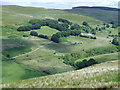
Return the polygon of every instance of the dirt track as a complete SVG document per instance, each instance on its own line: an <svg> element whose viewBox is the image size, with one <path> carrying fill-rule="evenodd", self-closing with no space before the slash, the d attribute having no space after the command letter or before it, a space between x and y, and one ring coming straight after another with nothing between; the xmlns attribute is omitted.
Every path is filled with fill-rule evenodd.
<svg viewBox="0 0 120 90"><path fill-rule="evenodd" d="M42 47L44 46L41 46L35 49L30 52L23 54L22 54L18 56L12 57L13 58L18 58L18 57L27 55L32 53L36 51Z"/></svg>

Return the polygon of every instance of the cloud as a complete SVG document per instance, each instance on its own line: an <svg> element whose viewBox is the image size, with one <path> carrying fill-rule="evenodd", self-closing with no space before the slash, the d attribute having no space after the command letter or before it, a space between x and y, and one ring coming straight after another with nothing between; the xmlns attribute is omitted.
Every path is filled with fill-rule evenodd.
<svg viewBox="0 0 120 90"><path fill-rule="evenodd" d="M2 0L2 4L5 5L14 5L29 6L42 7L47 8L62 9L68 8L72 8L74 6L105 6L114 7L118 7L118 1L120 0L26 0L22 1L20 0L13 0L15 1L11 0Z"/></svg>

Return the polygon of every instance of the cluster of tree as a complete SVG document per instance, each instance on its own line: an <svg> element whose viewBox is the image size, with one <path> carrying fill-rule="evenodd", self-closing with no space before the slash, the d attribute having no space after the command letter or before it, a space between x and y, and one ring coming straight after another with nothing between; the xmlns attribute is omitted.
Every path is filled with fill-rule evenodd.
<svg viewBox="0 0 120 90"><path fill-rule="evenodd" d="M91 27L83 26L80 28L85 31L87 33L91 32Z"/></svg>
<svg viewBox="0 0 120 90"><path fill-rule="evenodd" d="M69 21L64 19L59 18L57 22L57 20L45 19L44 20L34 19L33 19L28 22L32 25L25 26L21 26L16 30L21 31L28 31L38 29L42 28L40 27L43 26L50 26L48 27L53 28L62 32L57 33L52 35L51 41L53 41L57 43L59 43L59 38L62 37L66 37L71 35L76 36L81 35L81 31L79 30L83 30L87 33L92 32L92 34L96 34L95 30L90 27L87 22L83 22L83 25L85 25L81 27L77 24L73 24ZM33 36L38 36L38 33L33 31L29 34ZM80 36L83 37L89 38L93 39L96 39L96 37ZM39 37L44 38L48 38L47 36L39 35ZM71 27L69 30L69 25L71 25ZM61 24L58 22L62 22Z"/></svg>
<svg viewBox="0 0 120 90"><path fill-rule="evenodd" d="M58 21L49 19L42 20L36 19L32 19L34 20L30 20L29 23L33 25L38 24L42 26L49 26L51 28L58 29L56 30L62 31L66 31L68 28L69 27L67 23L59 24Z"/></svg>
<svg viewBox="0 0 120 90"><path fill-rule="evenodd" d="M79 69L85 67L86 67L86 65L87 63L87 66L92 65L92 62L94 64L98 63L97 62L93 60L94 61L90 60L92 61L87 60L90 61L86 63L86 64L84 62L85 66L83 66L83 62L79 62L79 63L80 64L76 63L76 60L83 58L90 57L90 56L94 56L102 54L111 53L117 52L119 50L115 47L106 47L102 48L97 48L88 50L84 50L84 48L82 53L75 53L67 54L61 57L64 61L62 62L64 63L78 68Z"/></svg>
<svg viewBox="0 0 120 90"><path fill-rule="evenodd" d="M58 43L59 43L59 38L62 37L72 36L76 36L81 35L81 31L79 30L75 30L71 31L65 31L59 32L55 34L52 35L51 40L52 41Z"/></svg>
<svg viewBox="0 0 120 90"><path fill-rule="evenodd" d="M63 63L70 65L75 67L75 64L74 64L76 60L81 59L79 58L84 58L82 57L84 56L79 53L70 53L72 54L67 54L64 56L62 56L63 61L64 59Z"/></svg>
<svg viewBox="0 0 120 90"><path fill-rule="evenodd" d="M88 60L85 59L81 61L76 61L75 64L76 68L79 69L90 66L95 64L99 64L98 63L95 59L91 58Z"/></svg>
<svg viewBox="0 0 120 90"><path fill-rule="evenodd" d="M77 24L75 24L71 26L71 30L75 30L73 29L78 30L80 29L80 26Z"/></svg>
<svg viewBox="0 0 120 90"><path fill-rule="evenodd" d="M112 44L119 46L117 45L119 45L119 41L117 37L115 37L114 39L113 37Z"/></svg>
<svg viewBox="0 0 120 90"><path fill-rule="evenodd" d="M28 31L38 29L42 28L41 27L41 25L40 24L36 24L34 25L22 26L21 26L16 30L19 31Z"/></svg>
<svg viewBox="0 0 120 90"><path fill-rule="evenodd" d="M117 35L107 35L110 37L120 37Z"/></svg>
<svg viewBox="0 0 120 90"><path fill-rule="evenodd" d="M62 56L63 61L64 59L63 63L70 65L76 68L77 69L79 69L90 66L94 64L98 64L96 63L98 62L93 59L92 58L88 60L84 60L80 61L82 60L79 61L78 59L83 58L83 55L81 55L78 53L72 53L70 54L71 55L67 54L64 56Z"/></svg>
<svg viewBox="0 0 120 90"><path fill-rule="evenodd" d="M38 37L46 39L48 39L48 36L44 35L38 35Z"/></svg>
<svg viewBox="0 0 120 90"><path fill-rule="evenodd" d="M58 21L61 22L66 23L70 25L72 25L72 22L68 21L69 20L59 18Z"/></svg>

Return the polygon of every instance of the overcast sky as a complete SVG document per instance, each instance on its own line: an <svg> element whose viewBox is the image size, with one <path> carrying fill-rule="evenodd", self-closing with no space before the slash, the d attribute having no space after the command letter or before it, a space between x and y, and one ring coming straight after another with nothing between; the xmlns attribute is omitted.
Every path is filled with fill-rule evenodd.
<svg viewBox="0 0 120 90"><path fill-rule="evenodd" d="M15 5L26 6L41 7L52 9L69 9L76 6L101 6L114 7L118 7L118 3L120 0L23 0L25 1L19 0L0 0L1 4L4 5Z"/></svg>

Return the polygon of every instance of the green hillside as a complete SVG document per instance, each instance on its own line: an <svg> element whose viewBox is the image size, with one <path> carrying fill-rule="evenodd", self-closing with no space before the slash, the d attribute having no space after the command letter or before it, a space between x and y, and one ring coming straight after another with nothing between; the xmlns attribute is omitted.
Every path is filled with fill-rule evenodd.
<svg viewBox="0 0 120 90"><path fill-rule="evenodd" d="M93 18L82 16L83 15L70 14L64 11L60 10L55 10L40 8L30 7L26 7L11 5L6 5L4 6L3 4L2 9L2 11L1 10L0 12L2 12L3 17L2 16L3 23L2 21L3 25L8 24L13 24L26 22L27 20L35 18L44 19L49 18L47 19L52 19L63 18L71 21L77 23L82 23L82 21L87 21L92 24L96 24L98 23L98 24L102 22Z"/></svg>
<svg viewBox="0 0 120 90"><path fill-rule="evenodd" d="M86 68L80 70L74 71L58 74L46 76L38 78L36 78L20 81L15 83L5 84L4 83L3 88L9 88L7 87L12 88L118 88L118 61L113 61L115 62L109 62L96 65Z"/></svg>
<svg viewBox="0 0 120 90"><path fill-rule="evenodd" d="M50 9L30 7L26 7L11 5L2 5L2 18L3 23L1 27L2 27L2 66L2 72L3 84L8 85L5 83L11 83L10 87L24 87L39 87L39 82L40 80L40 87L79 87L83 86L84 87L88 87L89 81L91 82L97 80L98 85L93 86L93 82L90 87L101 87L101 81L105 87L116 87L117 77L114 75L117 75L116 66L116 62L111 62L107 63L105 62L119 60L117 59L118 55L118 28L120 27L115 26L113 28L114 24L104 22L104 21L91 17L83 15L69 13L69 12L61 10ZM85 59L86 58L95 60L97 65L92 66L89 64L90 67L82 67L86 69L78 70L77 66L76 66L75 62ZM89 68L92 73L92 68L100 69L102 71L96 71L102 74L93 73L89 74L96 77L89 77L88 72ZM69 77L73 71L75 74L75 78ZM84 81L81 85L77 80L77 78L80 78L81 82ZM102 67L110 71L105 71L97 67ZM54 86L52 78L58 82ZM88 80L85 76L82 81L81 77L85 75L88 76ZM43 82L47 77L48 79L47 84ZM103 77L104 81L101 80L101 78L97 79L98 77ZM24 86L20 86L25 83L29 83ZM111 71L110 68L115 68L115 70ZM113 78L104 77L108 75ZM71 79L74 82L67 82ZM35 86L31 83L38 83ZM106 64L110 67L105 67ZM32 23L29 22L33 19ZM23 84L19 81L22 80ZM63 80L65 76L66 80ZM39 79L37 82L35 79ZM31 78L36 78L34 79L29 79ZM85 70L86 74L83 71ZM18 82L17 84L14 82ZM116 20L116 18L113 19ZM59 42L54 42L57 41ZM100 64L103 63L105 64Z"/></svg>
<svg viewBox="0 0 120 90"><path fill-rule="evenodd" d="M70 13L78 14L91 17L95 18L108 23L112 21L115 21L113 22L118 23L118 9L114 8L104 7L89 7L85 6L87 7L74 7L71 9L67 9L64 11L68 11Z"/></svg>

